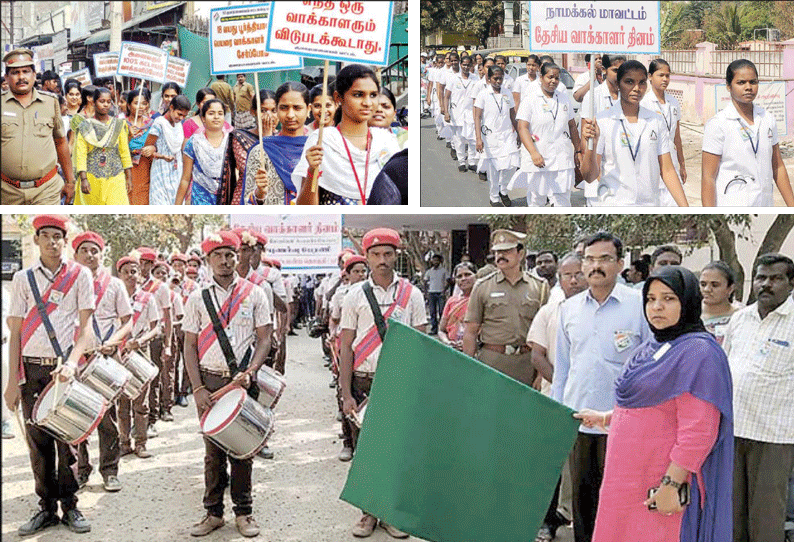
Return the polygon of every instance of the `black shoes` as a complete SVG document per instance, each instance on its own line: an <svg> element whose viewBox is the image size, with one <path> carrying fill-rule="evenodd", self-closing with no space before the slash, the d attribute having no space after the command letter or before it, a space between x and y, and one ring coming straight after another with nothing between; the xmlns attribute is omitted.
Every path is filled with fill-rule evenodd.
<svg viewBox="0 0 794 542"><path fill-rule="evenodd" d="M177 406L184 407L182 408L188 407L188 401L186 396L181 396L181 395L176 399L175 403Z"/></svg>
<svg viewBox="0 0 794 542"><path fill-rule="evenodd" d="M464 165L459 165L458 168L459 172L465 172L467 171L467 167L464 163Z"/></svg>
<svg viewBox="0 0 794 542"><path fill-rule="evenodd" d="M501 194L500 192L499 196L501 200L501 201L505 207L511 207L512 203L508 195L506 194Z"/></svg>
<svg viewBox="0 0 794 542"><path fill-rule="evenodd" d="M479 172L478 175L480 180L483 181L488 181L487 174L488 173L483 172Z"/></svg>
<svg viewBox="0 0 794 542"><path fill-rule="evenodd" d="M30 536L46 528L57 525L60 521L57 513L44 510L40 510L26 523L19 527L18 532L19 536Z"/></svg>
<svg viewBox="0 0 794 542"><path fill-rule="evenodd" d="M72 532L79 533L85 533L90 532L91 528L90 524L80 511L75 508L66 512L61 520Z"/></svg>

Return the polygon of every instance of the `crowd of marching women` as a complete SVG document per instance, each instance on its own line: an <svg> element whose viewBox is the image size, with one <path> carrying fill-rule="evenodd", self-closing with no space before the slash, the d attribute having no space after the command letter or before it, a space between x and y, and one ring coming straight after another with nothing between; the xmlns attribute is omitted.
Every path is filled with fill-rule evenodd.
<svg viewBox="0 0 794 542"><path fill-rule="evenodd" d="M490 184L490 205L512 206L507 190L526 189L528 206L570 206L573 187L583 188L588 206L687 206L683 186L688 177L679 126L682 115L681 104L667 90L672 72L668 63L659 57L647 66L620 55L585 55L589 66L592 56L598 85L591 89L589 72L582 73L570 91L560 80L561 69L550 56L528 55L525 73L514 80L505 70L506 58L499 54L483 58L483 54L452 51L445 54L422 54L422 75L426 86L425 106L434 119L438 138L445 139L460 172L474 171ZM794 193L779 148L775 116L754 103L759 89L758 71L750 60L740 59L731 63L726 70L726 86L732 102L706 124L703 138L701 196L704 206L772 206L775 185L787 206L794 206ZM582 103L581 120L576 118L574 101Z"/></svg>
<svg viewBox="0 0 794 542"><path fill-rule="evenodd" d="M157 104L146 85L125 92L110 78L83 86L74 78L61 83L56 73L45 72L38 83L30 50L18 48L5 56L7 89L3 94L3 155L14 157L3 161L3 204L46 204L73 203L79 205L115 204L162 205L407 204L407 130L397 119L396 99L389 89L381 86L373 69L356 63L344 67L328 84L322 144L318 145L323 85L309 89L301 83L287 82L274 91L262 89L257 92L240 73L233 88L221 76L208 87L198 90L193 103L174 82L163 84ZM43 153L30 164L22 149L41 148Z"/></svg>

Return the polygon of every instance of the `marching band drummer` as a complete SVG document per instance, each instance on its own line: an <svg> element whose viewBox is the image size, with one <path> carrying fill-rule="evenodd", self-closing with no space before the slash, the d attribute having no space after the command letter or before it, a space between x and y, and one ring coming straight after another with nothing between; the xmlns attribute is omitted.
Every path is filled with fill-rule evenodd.
<svg viewBox="0 0 794 542"><path fill-rule="evenodd" d="M163 368L160 374L160 403L159 418L166 422L170 422L174 420L171 410L174 403L174 393L178 356L178 352L172 348L172 355L167 363L163 361ZM167 285L169 289L169 297L172 310L172 334L170 344L175 344L177 334L181 329L181 325L184 314L184 307L181 295L170 288L169 277L171 270L170 266L164 260L156 260L151 272L153 278Z"/></svg>
<svg viewBox="0 0 794 542"><path fill-rule="evenodd" d="M18 369L10 371L8 384L4 397L7 405L13 412L21 402L26 425L25 429L40 510L17 530L21 536L29 536L62 521L75 533L89 532L92 526L77 508L78 483L73 469L76 459L69 444L59 441L31 422L33 408L38 397L55 375L64 383L72 378L89 341L90 327L89 320L94 310L94 301L91 272L77 263L64 259L68 217L56 215L40 215L33 218L34 242L40 250L40 259L29 268L16 272L13 277L11 300L7 322L9 327L9 367ZM37 311L38 300L44 303L45 311ZM64 517L57 517L58 501ZM76 340L75 325L79 320Z"/></svg>
<svg viewBox="0 0 794 542"><path fill-rule="evenodd" d="M705 124L703 140L701 193L703 206L773 206L773 183L777 186L787 206L794 206L794 194L788 174L780 152L776 120L769 112L753 103L759 91L758 73L754 64L745 58L731 62L726 71L726 85L732 102Z"/></svg>
<svg viewBox="0 0 794 542"><path fill-rule="evenodd" d="M96 308L91 319L91 330L92 347L97 347L102 355L111 356L117 352L116 346L103 346L107 343L115 344L116 321L120 320L122 328L132 316L132 308L123 282L118 277L113 277L101 266L102 256L105 246L105 241L97 232L85 231L75 237L72 244L75 251L74 258L76 262L90 270L93 277L93 288ZM116 405L114 401L109 406L97 429L99 445L99 471L102 476L104 489L109 492L119 491L122 487L118 479L118 466L120 455ZM78 454L78 484L81 488L86 485L93 469L90 463L90 457L87 440L79 443Z"/></svg>
<svg viewBox="0 0 794 542"><path fill-rule="evenodd" d="M427 323L424 297L419 289L412 286L408 280L400 277L394 272L397 250L401 246L400 237L396 231L385 228L377 228L367 232L362 239L362 245L371 273L369 278L350 288L343 302L340 324L340 370L339 383L341 390L343 413L348 416L352 416L359 404L369 393L376 370L382 344L373 310L377 306L383 320L391 317L424 333ZM357 537L367 537L371 535L378 523L378 518L365 512L353 528L352 534ZM407 534L381 520L381 526L394 538L408 538ZM358 431L354 431L352 442L354 447L358 436Z"/></svg>
<svg viewBox="0 0 794 542"><path fill-rule="evenodd" d="M123 344L122 353L138 350L144 357L149 357L149 341L160 333L158 326L161 314L153 294L138 287L138 278L140 273L139 262L136 257L126 256L119 259L116 264L118 274L132 303L132 317L120 331L125 335L130 332L132 337ZM148 407L149 387L155 382L145 385L137 398L132 401L124 394L119 397L118 416L120 455L124 456L133 453L138 457L144 459L153 456L146 448L148 420ZM131 445L131 427L133 427L132 437L135 442L134 449Z"/></svg>
<svg viewBox="0 0 794 542"><path fill-rule="evenodd" d="M262 289L237 275L235 269L240 242L236 234L230 231L221 231L208 237L201 243L213 276L210 285L191 294L186 305L183 326L185 337L185 362L200 418L213 404L211 393L234 381L248 387L249 377L236 369L248 367L255 375L269 352L273 321L273 311ZM191 536L204 536L224 525L224 495L226 486L230 484L237 529L243 537L253 537L259 535L259 529L252 515L252 458L242 460L234 459L208 438L204 436L205 446L204 470L205 488L203 502L207 515L191 529ZM214 330L213 319L218 319L223 326L219 336ZM235 360L226 360L224 349L233 352ZM227 458L231 468L231 475L226 470Z"/></svg>
<svg viewBox="0 0 794 542"><path fill-rule="evenodd" d="M671 159L669 133L660 116L640 106L640 102L647 89L647 69L639 61L631 60L621 64L616 76L620 94L620 102L597 115L597 120L582 117L582 128L584 156L581 165L582 175L589 184L598 179L598 195L595 201L597 205L637 206L659 206L660 176L678 206L689 206ZM594 140L593 150L588 148L587 143L590 138Z"/></svg>

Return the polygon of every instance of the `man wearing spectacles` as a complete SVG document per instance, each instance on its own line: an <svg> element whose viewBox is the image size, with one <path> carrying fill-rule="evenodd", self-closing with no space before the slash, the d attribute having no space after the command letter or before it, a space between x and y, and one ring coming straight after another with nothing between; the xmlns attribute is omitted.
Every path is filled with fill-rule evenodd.
<svg viewBox="0 0 794 542"><path fill-rule="evenodd" d="M609 411L615 404L615 381L634 349L651 335L644 317L641 293L617 282L618 273L623 269L623 248L621 240L610 233L598 232L584 241L582 271L588 286L587 290L564 301L560 306L556 345L556 355L551 392L552 398L577 411L586 408ZM606 451L606 433L599 429L580 426L576 442L569 458L572 489L574 536L576 542L590 542L593 532Z"/></svg>

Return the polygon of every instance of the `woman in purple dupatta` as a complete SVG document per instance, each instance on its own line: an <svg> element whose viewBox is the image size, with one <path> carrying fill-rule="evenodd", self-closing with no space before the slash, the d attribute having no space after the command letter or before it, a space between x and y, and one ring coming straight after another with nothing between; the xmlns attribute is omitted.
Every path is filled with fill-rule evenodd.
<svg viewBox="0 0 794 542"><path fill-rule="evenodd" d="M706 331L700 319L702 300L697 279L693 273L679 266L668 266L653 272L644 285L645 315L655 336L635 351L616 383L616 408L610 412L583 411L574 415L587 426L609 426L604 476L601 488L593 542L723 542L732 540L733 421L731 376L726 356L712 335ZM674 486L685 481L690 485L691 503L683 508L678 502L678 489ZM648 488L661 488L653 499L648 499ZM657 510L648 510L648 504L656 504Z"/></svg>

